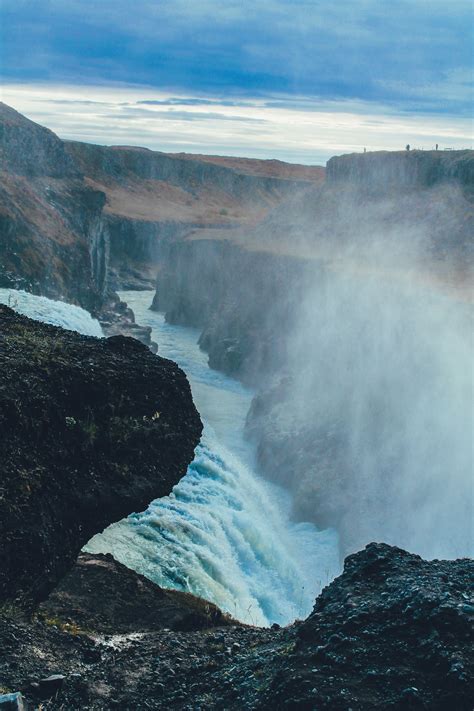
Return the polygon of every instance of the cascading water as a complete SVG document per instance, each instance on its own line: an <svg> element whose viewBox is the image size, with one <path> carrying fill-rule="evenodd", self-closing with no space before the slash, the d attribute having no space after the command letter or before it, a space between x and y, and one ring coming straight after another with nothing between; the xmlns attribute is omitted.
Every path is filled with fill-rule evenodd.
<svg viewBox="0 0 474 711"><path fill-rule="evenodd" d="M206 356L197 347L198 331L166 324L163 315L148 311L151 297L149 292L125 292L120 295L134 310L138 322L151 326L162 356L175 360L186 372L190 380L195 401L205 423L204 435L186 475L167 497L152 502L146 512L133 514L92 539L86 547L89 552L111 552L117 559L163 586L191 592L211 601L240 620L255 624L287 623L310 612L315 596L339 571L337 537L334 531L319 531L311 524L290 522L288 499L282 490L260 479L253 471L253 450L243 437L243 426L253 393L229 378L208 368Z"/></svg>
<svg viewBox="0 0 474 711"><path fill-rule="evenodd" d="M288 499L282 490L260 479L253 471L253 450L243 437L243 427L253 393L224 375L209 369L206 356L197 347L197 330L165 324L164 316L147 310L151 300L150 292L124 292L121 296L133 309L140 323L151 326L161 354L178 362L190 379L194 398L205 424L204 435L186 475L167 497L152 502L146 512L133 514L92 539L86 549L92 552L110 552L121 562L143 574L162 586L190 592L209 600L238 619L257 625L284 624L310 613L316 593L339 572L337 536L332 530L319 531L311 524L290 522ZM9 289L0 289L0 301L29 317L89 335L102 336L101 325L80 307Z"/></svg>
<svg viewBox="0 0 474 711"><path fill-rule="evenodd" d="M9 306L19 313L34 319L87 335L100 337L104 334L98 321L82 308L64 302L52 300L41 296L36 296L21 290L0 288L0 302Z"/></svg>

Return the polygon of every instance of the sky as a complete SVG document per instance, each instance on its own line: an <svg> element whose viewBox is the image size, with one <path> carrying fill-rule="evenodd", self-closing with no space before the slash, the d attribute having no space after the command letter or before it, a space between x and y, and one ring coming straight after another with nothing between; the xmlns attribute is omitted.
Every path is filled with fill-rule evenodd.
<svg viewBox="0 0 474 711"><path fill-rule="evenodd" d="M191 0L0 0L0 67L2 78L2 100L66 138L109 144L143 145L158 150L226 154L323 164L331 155L362 150L399 149L405 146L453 148L472 146L472 86L473 12L470 0Z"/></svg>

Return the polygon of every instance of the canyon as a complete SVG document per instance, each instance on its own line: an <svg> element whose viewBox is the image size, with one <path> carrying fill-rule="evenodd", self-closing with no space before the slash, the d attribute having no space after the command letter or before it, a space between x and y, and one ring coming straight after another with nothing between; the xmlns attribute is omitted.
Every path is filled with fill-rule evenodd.
<svg viewBox="0 0 474 711"><path fill-rule="evenodd" d="M291 490L294 518L338 528L343 554L354 551L371 540L384 540L414 549L429 557L472 555L472 518L470 437L472 382L469 377L474 219L473 214L474 159L472 151L372 153L331 158L325 183L296 194L253 229L240 229L231 236L197 229L185 239L169 245L164 253L152 308L165 312L168 322L192 325L201 330L199 344L209 355L209 364L255 387L257 392L247 417L247 434L257 445L260 467L267 477ZM444 504L440 495L448 469L453 481L452 498ZM434 413L430 403L434 393L439 398ZM446 540L445 548L433 546L435 540ZM455 398L459 409L447 415ZM414 498L419 502L417 515L411 508ZM398 522L391 527L394 506Z"/></svg>
<svg viewBox="0 0 474 711"><path fill-rule="evenodd" d="M163 244L187 234L193 228L217 228L231 231L243 224L256 224L276 205L294 192L323 179L324 169L292 166L274 161L246 161L229 158L216 160L179 154L170 155L133 147L108 147L62 141L51 131L29 120L5 104L0 104L0 189L1 193L0 268L0 287L14 287L77 304L99 317L109 334L128 333L150 344L149 332L135 324L133 315L117 297L116 288L149 288L154 283Z"/></svg>
<svg viewBox="0 0 474 711"><path fill-rule="evenodd" d="M227 157L159 153L135 147L106 147L65 141L2 104L0 112L0 289L9 306L0 304L1 549L0 604L0 698L20 709L20 693L33 708L108 709L164 708L425 709L470 709L474 693L470 529L472 522L467 445L472 386L468 374L472 264L474 161L472 151L373 153L334 157L325 169ZM164 312L167 324L193 327L211 368L232 377L253 395L244 432L256 450L259 470L285 493L293 522L338 530L343 572L322 589L307 619L264 627L244 623L203 598L159 585L105 553L79 552L96 533L158 499L178 510L178 488L198 444L201 460L208 441L185 372L171 360L153 354L153 326L139 325L122 292L142 292L154 311ZM154 525L165 543L171 536L163 510ZM222 463L210 450L212 479ZM30 293L59 300L33 302ZM261 558L269 543L255 545ZM203 568L217 570L206 556ZM243 498L231 499L237 511Z"/></svg>

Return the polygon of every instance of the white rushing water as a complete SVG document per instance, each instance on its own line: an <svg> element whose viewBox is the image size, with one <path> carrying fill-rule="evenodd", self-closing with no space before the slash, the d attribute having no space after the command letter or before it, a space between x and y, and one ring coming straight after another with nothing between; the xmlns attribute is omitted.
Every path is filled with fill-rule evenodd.
<svg viewBox="0 0 474 711"><path fill-rule="evenodd" d="M290 522L287 495L280 489L262 480L254 471L254 452L243 436L244 423L253 393L225 375L209 369L206 356L197 345L198 332L192 329L166 324L163 315L148 310L152 296L151 292L125 292L120 295L134 310L139 323L151 326L162 355L177 361L189 376L195 401L205 425L203 437L186 475L167 497L152 502L145 512L135 513L93 538L86 548L92 552L111 552L119 561L145 575L162 586L190 592L209 600L239 619L253 624L266 625L276 622L283 624L308 615L318 592L339 572L337 537L334 531L319 531L311 524ZM102 336L100 324L80 307L10 289L0 289L0 301L31 318L94 336Z"/></svg>
<svg viewBox="0 0 474 711"><path fill-rule="evenodd" d="M146 512L133 514L92 539L85 549L91 552L111 552L118 560L163 586L193 593L211 601L240 620L259 625L285 624L310 612L316 595L339 571L337 536L333 530L319 531L310 523L294 523L290 520L287 496L282 490L264 481L255 473L252 448L242 437L245 419L253 393L226 376L208 368L206 355L197 346L198 332L193 329L166 324L163 315L148 310L153 295L149 292L125 292L120 295L132 307L139 323L151 326L162 356L175 360L185 371L190 379L194 399L205 425L203 437L186 475L167 497L152 502Z"/></svg>
<svg viewBox="0 0 474 711"><path fill-rule="evenodd" d="M104 334L98 321L82 308L64 302L52 300L41 296L36 296L21 290L0 288L0 303L8 305L16 311L35 320L58 326L87 335L100 337Z"/></svg>

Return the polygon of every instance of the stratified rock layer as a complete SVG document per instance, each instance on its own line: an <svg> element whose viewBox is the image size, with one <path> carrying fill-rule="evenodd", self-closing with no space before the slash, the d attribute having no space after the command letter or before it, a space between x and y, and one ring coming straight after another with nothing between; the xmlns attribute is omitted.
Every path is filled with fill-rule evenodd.
<svg viewBox="0 0 474 711"><path fill-rule="evenodd" d="M153 355L144 345L133 339L121 336L105 339L87 337L25 318L5 306L0 306L0 435L2 455L0 463L0 600L22 598L26 602L43 598L72 565L82 546L107 525L132 512L144 509L153 498L166 495L185 473L199 439L202 427L185 374L172 362Z"/></svg>

